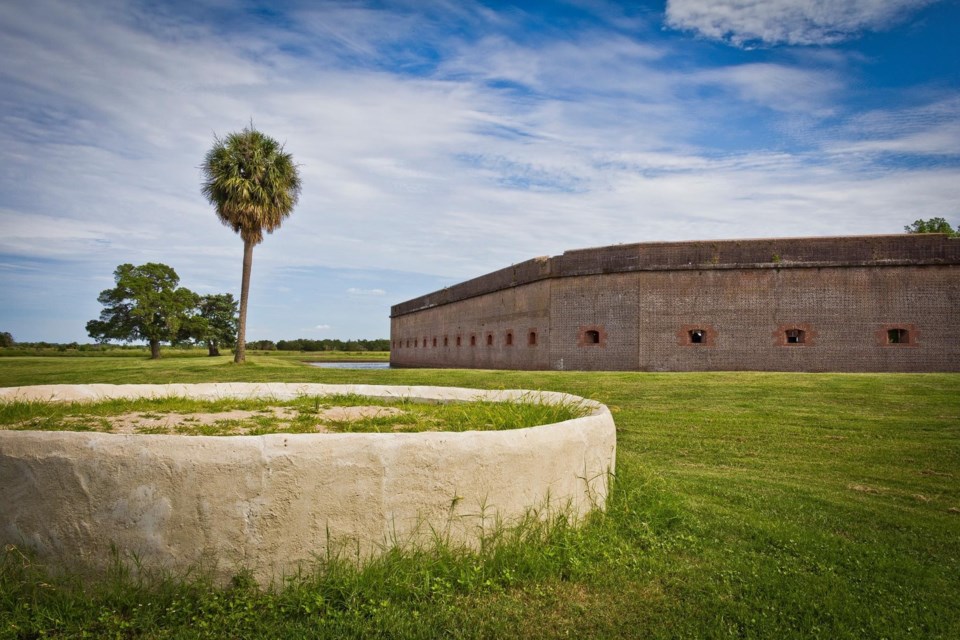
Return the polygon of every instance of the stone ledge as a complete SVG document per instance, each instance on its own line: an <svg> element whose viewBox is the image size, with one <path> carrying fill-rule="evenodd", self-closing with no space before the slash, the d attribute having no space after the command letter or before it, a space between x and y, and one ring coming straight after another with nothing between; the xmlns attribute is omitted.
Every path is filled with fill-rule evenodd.
<svg viewBox="0 0 960 640"><path fill-rule="evenodd" d="M0 389L0 401L39 400L58 402L158 396L287 398L302 395L354 394L450 401L535 399L542 402L585 402L591 414L561 423L507 431L380 434L281 434L219 437L68 432L0 431L0 482L5 495L0 504L0 543L27 546L49 565L102 571L112 563L112 546L149 567L178 572L200 566L224 581L245 567L262 585L308 567L313 559L341 549L367 557L393 545L428 543L438 534L457 544L474 544L497 523L511 524L532 512L543 516L562 512L575 521L605 504L615 463L616 437L612 415L604 405L558 392L494 391L441 387L249 383L216 383L191 385L54 385Z"/></svg>

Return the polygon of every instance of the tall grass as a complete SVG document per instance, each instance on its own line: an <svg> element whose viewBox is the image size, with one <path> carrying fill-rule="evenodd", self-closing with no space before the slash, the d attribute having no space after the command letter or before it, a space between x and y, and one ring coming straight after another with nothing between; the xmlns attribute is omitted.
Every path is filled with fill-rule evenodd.
<svg viewBox="0 0 960 640"><path fill-rule="evenodd" d="M658 534L676 529L680 516L669 495L641 483L634 474L631 487L621 482L609 505L609 515L595 513L580 527L573 526L563 512L545 520L532 516L512 526L492 528L477 547L456 546L438 537L432 545L410 548L393 548L365 563L346 551L317 559L316 565L269 587L259 589L246 573L238 573L228 587L219 587L202 572L173 577L138 569L131 560L118 555L109 574L94 581L73 573L54 577L20 548L7 546L0 561L0 610L7 613L4 632L11 637L130 637L388 637L421 638L474 636L479 626L488 637L539 635L536 626L518 630L513 619L492 616L499 598L555 598L577 583L608 583L611 575L635 571L637 554L658 545Z"/></svg>

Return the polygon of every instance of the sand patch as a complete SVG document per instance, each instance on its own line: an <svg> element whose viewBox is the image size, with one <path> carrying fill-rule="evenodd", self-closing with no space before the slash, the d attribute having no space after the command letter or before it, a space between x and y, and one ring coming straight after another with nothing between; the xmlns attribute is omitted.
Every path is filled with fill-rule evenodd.
<svg viewBox="0 0 960 640"><path fill-rule="evenodd" d="M320 412L319 417L322 420L326 420L334 422L349 421L354 421L368 418L397 416L406 413L402 410L395 407L373 406L350 406L348 407L331 407Z"/></svg>
<svg viewBox="0 0 960 640"><path fill-rule="evenodd" d="M102 431L117 434L237 435L268 432L305 432L323 433L335 431L331 424L356 421L368 418L399 416L407 412L395 407L369 406L330 407L322 410L314 416L306 413L315 420L304 421L300 412L290 407L268 407L255 410L235 410L218 412L172 413L150 412L133 412L109 416L78 415L64 418L61 423L63 430ZM16 429L29 429L33 426L29 422L12 425Z"/></svg>
<svg viewBox="0 0 960 640"><path fill-rule="evenodd" d="M266 422L276 424L279 431L288 428L297 417L297 413L290 408L274 407L267 407L260 410L236 410L206 413L174 413L164 414L148 412L122 414L104 418L109 424L111 433L125 434L148 433L177 433L186 434L204 431L204 427L220 426L219 433L236 435L244 434Z"/></svg>

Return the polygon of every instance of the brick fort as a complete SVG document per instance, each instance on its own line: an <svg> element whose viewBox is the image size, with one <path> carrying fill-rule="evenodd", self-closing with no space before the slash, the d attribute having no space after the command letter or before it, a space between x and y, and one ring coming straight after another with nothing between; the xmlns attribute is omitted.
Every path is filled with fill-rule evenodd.
<svg viewBox="0 0 960 640"><path fill-rule="evenodd" d="M960 372L960 241L939 233L901 235L709 241L629 244L569 251L557 256L536 258L393 306L391 312L391 365L401 367L439 367L550 370L706 371L717 370L907 372Z"/></svg>

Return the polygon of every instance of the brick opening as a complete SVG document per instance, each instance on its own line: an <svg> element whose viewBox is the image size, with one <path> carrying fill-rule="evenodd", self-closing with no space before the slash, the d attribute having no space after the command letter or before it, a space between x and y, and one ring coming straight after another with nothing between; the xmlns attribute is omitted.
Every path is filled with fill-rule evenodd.
<svg viewBox="0 0 960 640"><path fill-rule="evenodd" d="M456 346L459 347L461 346L461 336L458 335L456 338Z"/></svg>
<svg viewBox="0 0 960 640"><path fill-rule="evenodd" d="M814 345L817 332L810 323L790 323L779 325L774 333L775 343L778 346L793 347L809 347Z"/></svg>
<svg viewBox="0 0 960 640"><path fill-rule="evenodd" d="M513 344L513 333L511 332L507 332L505 338L505 342L506 346L512 346Z"/></svg>
<svg viewBox="0 0 960 640"><path fill-rule="evenodd" d="M449 345L449 340L447 335L443 336L443 345L444 347L448 347Z"/></svg>
<svg viewBox="0 0 960 640"><path fill-rule="evenodd" d="M419 343L418 344L418 339L414 339L414 345L413 343L414 348L418 347Z"/></svg>
<svg viewBox="0 0 960 640"><path fill-rule="evenodd" d="M492 334L487 334L486 337L486 344L489 348L489 346L493 346L494 342L494 339Z"/></svg>
<svg viewBox="0 0 960 640"><path fill-rule="evenodd" d="M434 337L432 339L432 347L436 347L437 345L437 339L438 338Z"/></svg>
<svg viewBox="0 0 960 640"><path fill-rule="evenodd" d="M471 347L475 347L476 345L476 337L475 335L471 335L470 338L470 345Z"/></svg>
<svg viewBox="0 0 960 640"><path fill-rule="evenodd" d="M804 344L806 332L800 329L790 329L785 331L785 344Z"/></svg>
<svg viewBox="0 0 960 640"><path fill-rule="evenodd" d="M876 344L883 347L897 348L910 347L914 348L919 347L919 342L920 332L914 324L908 323L892 323L882 325L876 330L875 337Z"/></svg>
<svg viewBox="0 0 960 640"><path fill-rule="evenodd" d="M887 330L888 344L909 344L909 330L902 328L893 328Z"/></svg>
<svg viewBox="0 0 960 640"><path fill-rule="evenodd" d="M530 331L528 334L528 346L536 346L538 337L536 331Z"/></svg>
<svg viewBox="0 0 960 640"><path fill-rule="evenodd" d="M578 347L606 347L607 334L602 325L588 325L579 327Z"/></svg>
<svg viewBox="0 0 960 640"><path fill-rule="evenodd" d="M428 341L426 336L424 336L422 344L423 348L427 348L428 344Z"/></svg>
<svg viewBox="0 0 960 640"><path fill-rule="evenodd" d="M712 325L700 324L685 324L680 327L676 334L677 345L682 346L690 346L711 347L715 346L715 341L717 332Z"/></svg>

